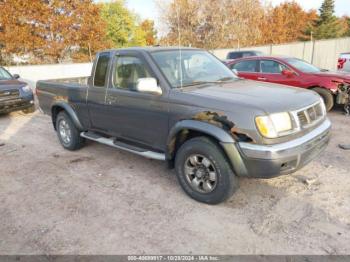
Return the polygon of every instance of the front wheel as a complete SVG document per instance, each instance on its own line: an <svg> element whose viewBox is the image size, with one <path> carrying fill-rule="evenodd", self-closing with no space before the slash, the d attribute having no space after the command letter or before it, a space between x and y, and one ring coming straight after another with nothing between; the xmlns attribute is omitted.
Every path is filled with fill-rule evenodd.
<svg viewBox="0 0 350 262"><path fill-rule="evenodd" d="M176 154L175 165L177 177L180 184L184 191L192 198L200 202L203 202L209 204L217 204L222 202L231 197L238 187L238 180L233 171L224 153L219 145L207 137L198 137L189 140L182 145Z"/></svg>
<svg viewBox="0 0 350 262"><path fill-rule="evenodd" d="M85 139L80 136L80 132L79 131L74 124L71 119L66 112L62 111L57 115L56 122L56 128L57 134L61 144L65 149L73 151L79 149L84 145Z"/></svg>
<svg viewBox="0 0 350 262"><path fill-rule="evenodd" d="M327 112L331 110L333 108L334 104L334 98L332 93L328 90L324 88L318 87L314 88L312 90L318 93L322 98L325 104Z"/></svg>

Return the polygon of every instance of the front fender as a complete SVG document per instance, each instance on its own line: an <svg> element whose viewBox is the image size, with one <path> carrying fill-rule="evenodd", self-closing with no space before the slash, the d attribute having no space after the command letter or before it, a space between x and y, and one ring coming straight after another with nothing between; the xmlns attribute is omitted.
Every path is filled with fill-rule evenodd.
<svg viewBox="0 0 350 262"><path fill-rule="evenodd" d="M224 151L234 170L237 175L243 176L247 175L247 170L243 162L239 151L237 147L237 143L231 135L221 128L212 124L196 120L182 120L173 126L169 134L167 142L167 149L166 156L169 160L174 157L175 145L177 134L183 130L187 130L198 131L202 133L206 134L217 139Z"/></svg>
<svg viewBox="0 0 350 262"><path fill-rule="evenodd" d="M171 146L178 133L183 130L189 130L198 131L204 133L217 139L219 142L224 143L235 143L235 141L231 135L226 132L221 128L211 124L204 122L196 120L182 120L175 124L171 129L167 140L167 144L168 148L167 153L168 157L171 158L173 153L172 152Z"/></svg>
<svg viewBox="0 0 350 262"><path fill-rule="evenodd" d="M186 129L188 129L202 132L214 137L219 141L225 143L234 143L235 141L231 135L226 132L221 128L211 124L204 122L196 120L182 120L175 124L172 128L169 133L168 142L169 143L174 136L180 131Z"/></svg>
<svg viewBox="0 0 350 262"><path fill-rule="evenodd" d="M62 101L58 101L54 103L53 104L51 108L52 112L52 118L54 126L55 126L55 117L56 117L54 113L56 108L60 108L62 109L68 114L75 125L81 132L82 130L83 132L84 128L79 119L76 113L72 107L66 102Z"/></svg>

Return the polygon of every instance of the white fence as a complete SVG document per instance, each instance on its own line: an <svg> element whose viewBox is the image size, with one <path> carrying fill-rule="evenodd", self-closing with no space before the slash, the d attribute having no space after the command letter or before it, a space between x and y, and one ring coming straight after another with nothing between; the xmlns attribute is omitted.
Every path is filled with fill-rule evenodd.
<svg viewBox="0 0 350 262"><path fill-rule="evenodd" d="M276 45L272 45L249 47L241 48L240 50L254 50L261 51L269 55L282 55L296 57L307 61L321 68L332 70L336 70L337 66L337 61L340 54L346 52L350 52L350 37L346 38L342 38L325 40L319 40L312 42L299 42L286 44ZM213 50L213 52L217 57L221 59L225 59L228 52L237 50L239 49L221 49Z"/></svg>
<svg viewBox="0 0 350 262"><path fill-rule="evenodd" d="M37 80L46 80L64 78L73 78L90 76L92 67L92 63L78 63L76 64L64 64L42 65L15 66L7 67L5 68L13 74L19 74L22 79L30 84L33 89Z"/></svg>
<svg viewBox="0 0 350 262"><path fill-rule="evenodd" d="M350 38L342 38L338 39L322 40L311 42L301 42L279 45L272 45L252 47L243 48L240 50L256 50L261 51L267 54L276 55L282 55L300 58L312 63L321 68L335 70L337 63L337 59L340 53L346 52L350 52ZM64 78L72 78L85 77L91 75L92 63L81 63L79 64L65 64L22 66L12 66L6 68L13 74L19 74L23 80L27 81L33 88L37 80L44 80ZM221 59L225 59L228 52L233 51L238 49L218 49L213 51L214 54Z"/></svg>

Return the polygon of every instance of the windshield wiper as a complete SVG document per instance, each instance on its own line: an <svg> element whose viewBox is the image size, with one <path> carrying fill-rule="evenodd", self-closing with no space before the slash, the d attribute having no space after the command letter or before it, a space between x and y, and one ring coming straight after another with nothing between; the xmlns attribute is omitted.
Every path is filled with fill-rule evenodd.
<svg viewBox="0 0 350 262"><path fill-rule="evenodd" d="M185 87L193 86L197 85L208 84L212 83L216 83L218 82L210 81L196 81L194 82L180 86L178 86L178 88Z"/></svg>
<svg viewBox="0 0 350 262"><path fill-rule="evenodd" d="M223 77L225 78L222 78L216 81L219 82L226 82L231 80L235 80L239 78L227 77Z"/></svg>
<svg viewBox="0 0 350 262"><path fill-rule="evenodd" d="M195 81L191 83L180 86L178 86L175 88L188 87L197 85L208 84L214 84L226 82L230 80L234 80L234 78L230 77L224 77L226 78L219 79L215 81Z"/></svg>

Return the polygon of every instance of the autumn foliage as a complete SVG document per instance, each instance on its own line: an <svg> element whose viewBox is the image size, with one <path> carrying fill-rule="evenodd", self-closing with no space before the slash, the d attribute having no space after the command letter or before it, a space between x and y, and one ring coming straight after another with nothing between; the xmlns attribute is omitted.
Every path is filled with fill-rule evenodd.
<svg viewBox="0 0 350 262"><path fill-rule="evenodd" d="M315 10L306 11L297 3L293 1L286 1L274 7L262 4L269 1L252 0L153 0L159 3L159 11L155 13L155 19L158 14L161 22L157 25L164 28L159 41L153 20L142 20L134 13L127 8L126 0L112 0L98 3L94 0L0 0L0 64L13 63L15 57L25 57L26 63L55 63L71 61L90 61L96 52L101 49L134 46L154 45L159 43L163 45L178 45L198 47L209 49L222 48L230 48L268 44L277 44L296 41L301 41L346 36L350 36L350 17L339 18L334 15L334 0L324 0L319 12Z"/></svg>
<svg viewBox="0 0 350 262"><path fill-rule="evenodd" d="M89 59L90 54L108 46L108 42L105 37L104 24L99 15L99 8L90 0L71 0L67 1L53 0L4 0L0 2L0 32L1 54L30 55L32 63L49 62L59 62L68 58L73 58L79 61Z"/></svg>
<svg viewBox="0 0 350 262"><path fill-rule="evenodd" d="M324 0L324 3L320 9L320 16L316 10L305 11L299 4L294 1L286 1L274 7L270 5L264 5L263 3L268 1L252 0L171 0L170 2L158 1L163 23L167 26L168 31L160 42L166 45L190 45L209 49L220 48L228 48L269 44L276 44L315 39L319 39L349 35L349 17L339 18L334 16L334 0Z"/></svg>
<svg viewBox="0 0 350 262"><path fill-rule="evenodd" d="M285 2L274 8L269 8L261 22L260 26L261 34L261 38L259 42L262 44L277 44L291 42L299 40L310 40L311 35L310 34L313 29L318 18L316 10L312 10L308 12L304 11L297 2Z"/></svg>

